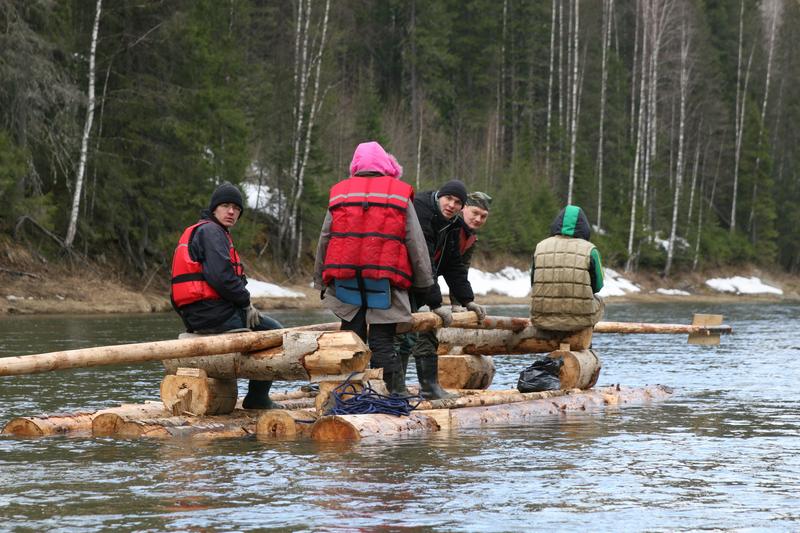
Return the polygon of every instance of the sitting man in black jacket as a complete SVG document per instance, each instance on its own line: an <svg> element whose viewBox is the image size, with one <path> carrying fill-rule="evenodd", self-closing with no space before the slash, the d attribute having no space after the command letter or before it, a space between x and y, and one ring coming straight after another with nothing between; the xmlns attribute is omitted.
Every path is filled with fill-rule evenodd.
<svg viewBox="0 0 800 533"><path fill-rule="evenodd" d="M234 247L229 230L236 224L243 210L242 193L230 182L223 182L212 194L208 208L201 213L201 219L184 230L174 254L172 265L171 300L174 308L181 317L188 332L205 333L222 333L228 331L248 328L255 331L277 329L282 327L280 323L268 316L259 312L251 303L243 266ZM281 408L268 397L272 381L250 380L243 404L244 409L264 409Z"/></svg>
<svg viewBox="0 0 800 533"><path fill-rule="evenodd" d="M467 200L467 190L460 180L451 180L436 191L421 192L415 197L414 204L428 247L435 281L440 275L444 277L452 295L470 311L476 312L480 321L486 316L483 307L474 302L474 294L467 276L468 270L462 259L459 243L461 222L458 216ZM438 342L436 331L419 333L411 351L414 356L420 385L420 394L427 399L438 399L455 397L442 389L438 382ZM450 306L444 306L439 285L435 282L426 294L418 297L416 304L427 304L433 312L440 316L446 328L452 321L452 312ZM399 350L404 368L407 366L408 356L400 346ZM409 342L407 337L405 343Z"/></svg>

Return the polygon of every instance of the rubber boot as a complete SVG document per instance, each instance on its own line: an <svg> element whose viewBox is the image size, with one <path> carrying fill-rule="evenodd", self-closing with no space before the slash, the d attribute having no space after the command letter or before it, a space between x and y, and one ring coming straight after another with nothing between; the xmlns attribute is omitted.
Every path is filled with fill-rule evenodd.
<svg viewBox="0 0 800 533"><path fill-rule="evenodd" d="M400 365L402 378L401 387L403 387L396 393L404 396L412 396L412 394L406 387L408 365L415 339L411 334L402 334L395 337L395 350L400 360Z"/></svg>
<svg viewBox="0 0 800 533"><path fill-rule="evenodd" d="M416 358L416 364L417 372L420 384L420 395L426 399L447 399L459 397L457 395L446 392L438 383L438 355L432 357Z"/></svg>
<svg viewBox="0 0 800 533"><path fill-rule="evenodd" d="M273 381L250 380L248 384L248 391L242 402L243 409L283 409L283 406L272 401L269 397L269 391Z"/></svg>
<svg viewBox="0 0 800 533"><path fill-rule="evenodd" d="M394 396L406 396L410 395L405 385L404 374L401 370L390 372L384 369L383 375L383 379L389 393Z"/></svg>

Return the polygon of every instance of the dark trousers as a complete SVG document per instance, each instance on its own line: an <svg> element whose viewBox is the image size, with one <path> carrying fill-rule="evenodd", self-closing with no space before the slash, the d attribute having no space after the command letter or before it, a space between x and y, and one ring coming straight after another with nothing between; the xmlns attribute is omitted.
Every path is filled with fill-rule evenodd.
<svg viewBox="0 0 800 533"><path fill-rule="evenodd" d="M396 324L366 324L366 314L367 308L362 307L351 321L342 320L340 329L355 332L363 341L367 342L372 353L371 362L371 368L382 368L387 372L396 372L400 370L399 360L395 353L393 341L396 328Z"/></svg>

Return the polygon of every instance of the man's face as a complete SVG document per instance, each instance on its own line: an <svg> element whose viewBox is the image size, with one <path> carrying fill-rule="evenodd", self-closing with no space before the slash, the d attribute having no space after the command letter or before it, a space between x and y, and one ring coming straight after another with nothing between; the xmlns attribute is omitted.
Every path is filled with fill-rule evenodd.
<svg viewBox="0 0 800 533"><path fill-rule="evenodd" d="M486 223L489 213L488 211L477 206L469 205L463 208L462 216L467 226L474 231L478 230L480 228Z"/></svg>
<svg viewBox="0 0 800 533"><path fill-rule="evenodd" d="M223 226L229 229L235 225L241 213L241 210L239 206L233 203L226 202L218 205L214 210L213 215Z"/></svg>
<svg viewBox="0 0 800 533"><path fill-rule="evenodd" d="M449 220L456 216L461 210L463 206L462 202L458 197L451 195L441 195L438 200L440 210L444 217Z"/></svg>

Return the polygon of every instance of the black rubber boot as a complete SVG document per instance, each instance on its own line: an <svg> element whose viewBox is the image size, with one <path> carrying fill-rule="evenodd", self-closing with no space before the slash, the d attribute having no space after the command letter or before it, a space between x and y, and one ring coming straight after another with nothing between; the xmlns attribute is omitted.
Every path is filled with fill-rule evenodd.
<svg viewBox="0 0 800 533"><path fill-rule="evenodd" d="M273 381L250 380L248 384L248 391L242 402L243 409L283 409L283 406L272 401L269 397L269 391Z"/></svg>
<svg viewBox="0 0 800 533"><path fill-rule="evenodd" d="M405 385L403 372L398 370L390 372L384 369L383 380L390 394L396 396L406 396L410 395Z"/></svg>
<svg viewBox="0 0 800 533"><path fill-rule="evenodd" d="M415 358L417 371L420 384L420 395L426 399L447 399L459 397L457 395L446 392L438 383L438 356L431 357Z"/></svg>
<svg viewBox="0 0 800 533"><path fill-rule="evenodd" d="M394 345L395 351L400 361L400 371L402 376L401 385L401 389L396 393L405 396L412 396L411 392L406 388L406 378L408 365L415 339L411 334L402 334L396 336Z"/></svg>

